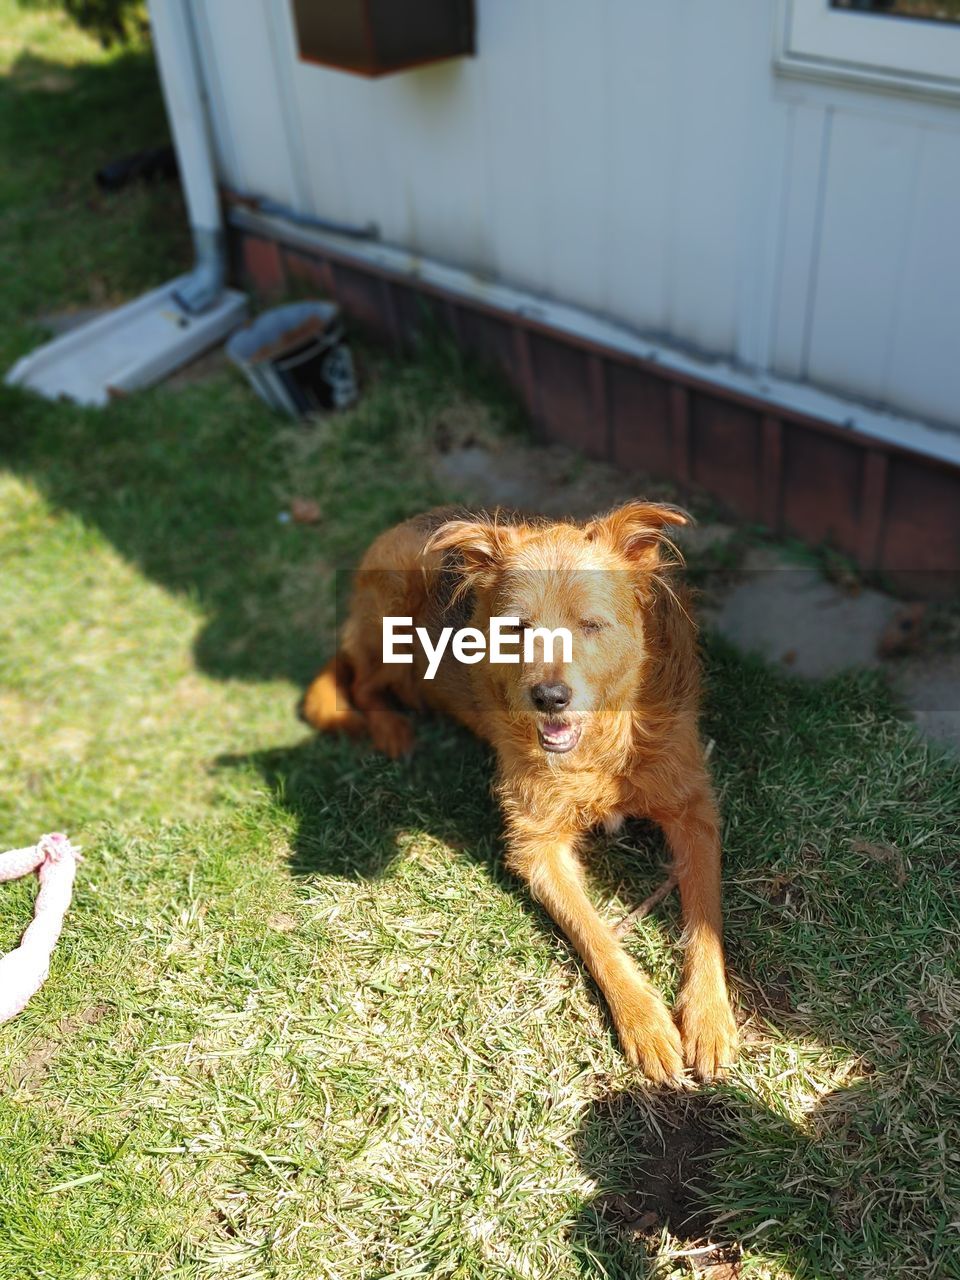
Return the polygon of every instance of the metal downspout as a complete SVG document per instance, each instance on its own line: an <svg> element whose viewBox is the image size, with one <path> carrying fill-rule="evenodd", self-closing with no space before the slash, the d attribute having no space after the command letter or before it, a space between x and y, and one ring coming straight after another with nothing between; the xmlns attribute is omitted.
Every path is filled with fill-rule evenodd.
<svg viewBox="0 0 960 1280"><path fill-rule="evenodd" d="M213 307L222 295L226 271L225 236L215 176L215 167L198 54L188 0L149 0L149 9L160 78L180 170L194 244L195 262L193 270L176 291L175 298L190 313L199 314Z"/></svg>

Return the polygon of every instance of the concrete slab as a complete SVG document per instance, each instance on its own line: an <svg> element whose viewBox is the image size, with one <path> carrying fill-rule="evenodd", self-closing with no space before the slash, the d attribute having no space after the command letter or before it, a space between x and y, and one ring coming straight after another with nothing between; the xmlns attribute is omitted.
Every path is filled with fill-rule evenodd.
<svg viewBox="0 0 960 1280"><path fill-rule="evenodd" d="M935 653L928 655L918 655L890 666L894 686L910 712L919 732L925 737L960 752L960 653Z"/></svg>
<svg viewBox="0 0 960 1280"><path fill-rule="evenodd" d="M761 548L750 551L743 562L743 576L716 606L705 611L704 622L718 630L742 651L755 653L803 677L821 679L855 667L879 666L878 643L899 603L894 599L863 587L854 594L824 580L816 568L796 564L772 549Z"/></svg>

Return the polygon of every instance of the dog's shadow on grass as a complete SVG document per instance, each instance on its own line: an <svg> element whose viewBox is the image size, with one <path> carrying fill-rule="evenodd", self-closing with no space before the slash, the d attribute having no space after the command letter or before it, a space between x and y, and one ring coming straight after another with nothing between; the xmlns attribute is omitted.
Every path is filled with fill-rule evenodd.
<svg viewBox="0 0 960 1280"><path fill-rule="evenodd" d="M506 886L510 878L500 870L497 808L491 793L490 759L487 749L464 731L448 723L426 719L417 724L417 749L409 759L393 763L365 744L338 737L312 736L293 746L219 757L218 768L254 768L262 777L273 795L297 821L291 845L290 870L298 878L321 875L357 878L385 877L401 855L397 837L419 831L484 865Z"/></svg>
<svg viewBox="0 0 960 1280"><path fill-rule="evenodd" d="M493 755L489 748L464 729L443 718L419 715L415 720L416 746L410 757L391 762L367 743L336 736L311 735L295 745L220 757L214 762L219 770L255 769L273 796L296 821L288 859L294 877L329 876L370 879L384 878L403 855L400 844L419 832L483 867L501 891L518 896L546 934L570 946L563 932L531 898L528 889L505 869L501 816L493 791ZM614 838L596 832L585 847L590 888L598 905L618 897L625 905L641 901L664 877L667 854L658 830L652 824L630 821ZM667 926L676 941L681 934L677 903Z"/></svg>

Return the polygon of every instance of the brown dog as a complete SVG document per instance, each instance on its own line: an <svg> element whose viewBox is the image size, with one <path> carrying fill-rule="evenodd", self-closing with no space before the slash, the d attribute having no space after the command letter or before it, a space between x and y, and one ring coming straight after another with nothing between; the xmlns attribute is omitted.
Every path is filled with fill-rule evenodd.
<svg viewBox="0 0 960 1280"><path fill-rule="evenodd" d="M505 817L509 864L570 938L604 994L626 1056L656 1082L678 1077L685 1062L703 1079L716 1075L736 1054L736 1030L726 987L722 941L718 816L698 734L699 667L693 626L680 593L671 585L665 526L687 523L685 515L667 506L635 502L583 524L445 510L413 518L378 537L362 561L338 655L312 682L302 705L306 720L322 731L368 732L377 748L396 757L412 748L411 723L393 702L449 713L494 747L498 760L498 790ZM578 852L591 827L615 828L627 816L649 817L661 825L670 847L681 894L686 946L682 988L677 1004L680 1034L659 994L623 950L611 928L599 918L584 889ZM523 627L567 628L572 638L571 662L548 661L544 645L529 663L459 662L448 648L434 680L424 679L428 662L414 644L412 665L384 663L382 621L387 616L411 618L435 640L441 627L471 625L487 635L492 616L519 618Z"/></svg>

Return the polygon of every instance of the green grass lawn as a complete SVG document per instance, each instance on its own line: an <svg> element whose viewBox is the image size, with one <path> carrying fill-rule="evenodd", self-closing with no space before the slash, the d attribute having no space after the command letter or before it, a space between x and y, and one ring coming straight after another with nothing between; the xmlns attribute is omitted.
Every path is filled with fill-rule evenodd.
<svg viewBox="0 0 960 1280"><path fill-rule="evenodd" d="M707 724L725 819L729 960L745 1022L743 1059L728 1081L706 1090L654 1094L623 1063L598 1000L564 941L502 871L487 752L449 724L425 723L412 761L390 764L361 746L312 739L293 716L299 689L330 649L343 570L386 523L447 497L429 477L436 435L466 420L491 433L516 431L513 407L437 352L402 366L371 355L360 407L338 418L293 428L276 421L233 375L142 394L94 413L0 388L0 849L32 842L43 830L66 829L85 849L73 903L46 987L0 1034L0 1278L247 1278L524 1277L960 1277L957 903L960 769L918 742L872 677L803 686L709 642ZM90 174L103 160L161 139L164 123L151 64L142 52L107 55L51 13L0 0L0 364L5 367L40 339L38 312L132 296L188 262L183 212L169 187L96 196ZM596 844L596 900L614 918L661 880L662 848L640 827ZM679 918L673 899L638 927L630 948L672 995L677 977ZM0 887L0 952L14 946L32 911L33 882ZM278 521L297 494L321 503L318 526Z"/></svg>

